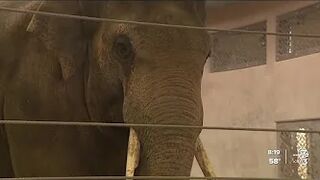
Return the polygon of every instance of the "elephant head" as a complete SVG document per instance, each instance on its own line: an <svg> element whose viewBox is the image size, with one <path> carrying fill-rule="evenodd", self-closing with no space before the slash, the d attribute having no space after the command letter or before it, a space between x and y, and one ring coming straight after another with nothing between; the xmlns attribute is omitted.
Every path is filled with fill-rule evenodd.
<svg viewBox="0 0 320 180"><path fill-rule="evenodd" d="M201 82L204 65L209 53L209 37L206 31L178 28L106 22L94 22L59 19L55 17L43 18L39 16L31 30L43 41L46 48L58 57L61 66L62 78L67 81L80 71L85 70L84 86L86 105L89 116L92 121L179 125L194 125L201 126L203 122L203 112L201 96ZM78 14L109 18L170 24L178 24L196 26L204 26L205 12L205 1L109 1L105 2L83 1L66 1L62 8L60 2L47 2L40 9L44 10L73 14ZM136 175L168 176L170 175L189 176L194 156L196 141L200 133L200 129L172 128L142 128L135 128L141 145L140 160Z"/></svg>
<svg viewBox="0 0 320 180"><path fill-rule="evenodd" d="M109 75L103 72L112 72L112 75L117 77L117 83L123 90L123 120L127 123L196 125L201 126L203 122L202 118L203 114L201 96L201 82L204 65L209 52L208 36L205 31L160 27L125 24L103 23L96 32L93 50L95 56L91 62L95 64L95 69L89 72L101 74L101 78L108 79ZM189 176L193 162L195 142L200 133L200 129L146 128L135 128L141 144L141 148L139 165L136 175L160 175L165 176L172 175ZM140 21L198 26L203 26L204 2L182 1L153 1L151 2L110 2L106 10L99 10L103 13L102 17Z"/></svg>

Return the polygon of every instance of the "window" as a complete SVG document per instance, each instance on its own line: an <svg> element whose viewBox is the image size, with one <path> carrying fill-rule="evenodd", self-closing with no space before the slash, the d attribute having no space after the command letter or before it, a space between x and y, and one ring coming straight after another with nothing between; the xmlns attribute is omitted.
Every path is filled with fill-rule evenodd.
<svg viewBox="0 0 320 180"><path fill-rule="evenodd" d="M277 138L278 149L285 153L282 154L282 159L279 165L279 175L281 178L304 179L316 179L316 177L320 177L320 161L319 163L320 155L320 147L318 147L320 143L320 135L300 132L295 133L293 132L282 132L278 134L278 140ZM286 129L309 130L320 130L313 127L320 127L320 120L315 120L305 120L287 121L283 121L277 122L277 129Z"/></svg>
<svg viewBox="0 0 320 180"><path fill-rule="evenodd" d="M307 134L302 132L298 132L295 134L296 140L296 150L298 154L303 151L308 152L309 149L307 141L308 140L307 135ZM308 169L307 162L297 162L298 164L297 172L299 177L302 179L307 179L308 175ZM306 130L303 128L299 128L299 130Z"/></svg>
<svg viewBox="0 0 320 180"><path fill-rule="evenodd" d="M301 9L282 15L277 18L277 31L282 33L295 34L320 34L320 3ZM303 37L281 36L277 36L277 61L280 61L302 56L320 52L320 38L307 38Z"/></svg>
<svg viewBox="0 0 320 180"><path fill-rule="evenodd" d="M266 36L262 34L251 34L228 32L219 32L211 34L212 45L210 61L211 72L216 72L225 71L244 68L266 64ZM266 31L266 21L254 24L238 29L244 30L257 31Z"/></svg>

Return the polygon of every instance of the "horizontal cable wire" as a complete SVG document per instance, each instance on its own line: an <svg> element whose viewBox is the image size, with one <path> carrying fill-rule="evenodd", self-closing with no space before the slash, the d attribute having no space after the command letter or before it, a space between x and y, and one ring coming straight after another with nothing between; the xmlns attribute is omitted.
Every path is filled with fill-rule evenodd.
<svg viewBox="0 0 320 180"><path fill-rule="evenodd" d="M122 23L127 24L143 25L148 26L154 26L172 28L192 29L195 30L205 30L209 32L228 32L235 33L256 34L260 34L278 36L303 37L306 38L320 38L320 34L294 34L296 33L291 34L287 33L271 32L258 31L238 30L234 29L232 30L207 27L192 26L175 24L171 24L157 23L138 21L124 20L109 18L103 18L86 16L57 13L42 11L38 11L21 9L5 7L0 7L0 11L5 11L19 13L34 14L38 15L55 17L64 18L75 19L92 21L101 22Z"/></svg>
<svg viewBox="0 0 320 180"><path fill-rule="evenodd" d="M3 119L5 120L0 120L0 124L22 125L47 125L56 126L54 125L61 126L86 126L107 127L138 127L159 128L186 128L197 129L218 130L240 131L252 131L273 132L278 132L311 133L319 133L320 135L320 130L298 130L282 129L262 128L255 128L233 127L227 127L205 126L199 126L185 125L181 125L153 124L143 124L121 123L115 123L93 122L87 122L89 121L83 122L84 121L80 122L79 121L75 122L64 121L54 120L25 120L13 119L9 120L7 119Z"/></svg>
<svg viewBox="0 0 320 180"><path fill-rule="evenodd" d="M123 180L127 179L146 180L152 179L163 180L176 180L195 179L200 179L204 180L208 179L213 180L297 180L299 179L285 178L268 178L248 177L199 177L179 176L80 176L78 177L31 177L11 178L0 178L0 180Z"/></svg>

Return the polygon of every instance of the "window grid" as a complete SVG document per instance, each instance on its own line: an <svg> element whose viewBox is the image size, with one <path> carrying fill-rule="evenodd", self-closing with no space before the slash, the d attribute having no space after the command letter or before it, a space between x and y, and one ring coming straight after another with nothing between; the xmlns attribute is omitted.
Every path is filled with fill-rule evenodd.
<svg viewBox="0 0 320 180"><path fill-rule="evenodd" d="M306 34L320 34L320 3L316 3L316 4L303 8L296 10L277 17L277 32L292 34L297 34L301 33ZM282 36L277 36L277 58L276 56L277 61L281 61L320 52L320 38L306 38L302 37Z"/></svg>
<svg viewBox="0 0 320 180"><path fill-rule="evenodd" d="M212 51L210 59L211 67L211 72L218 72L239 69L245 68L262 65L266 64L266 35L262 34L258 34L256 35L240 33L230 32L219 32L211 34L212 46ZM240 28L238 28L242 30L259 31L266 31L266 21L264 21Z"/></svg>

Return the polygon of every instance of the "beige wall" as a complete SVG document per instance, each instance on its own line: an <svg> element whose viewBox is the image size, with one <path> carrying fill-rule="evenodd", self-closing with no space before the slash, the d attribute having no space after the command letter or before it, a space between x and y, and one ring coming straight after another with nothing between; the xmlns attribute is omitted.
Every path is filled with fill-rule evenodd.
<svg viewBox="0 0 320 180"><path fill-rule="evenodd" d="M292 119L315 118L320 117L320 77L319 72L320 68L320 53L315 54L280 62L275 62L275 36L267 36L267 65L260 66L239 70L215 73L204 72L203 84L204 124L212 126L247 127L275 128L275 121ZM201 135L204 145L208 151L210 159L214 166L217 176L248 177L277 177L276 167L268 164L267 149L276 148L276 138L275 133L269 132L253 132L231 131L204 130ZM300 2L296 1L290 2L286 2L277 2L259 3L255 5L251 4L243 3L239 5L230 5L214 12L209 12L209 26L223 28L228 28L246 25L267 19L268 31L275 31L275 16L310 4L315 2L308 1ZM203 176L195 160L192 176ZM286 4L286 6L278 6L281 4Z"/></svg>

